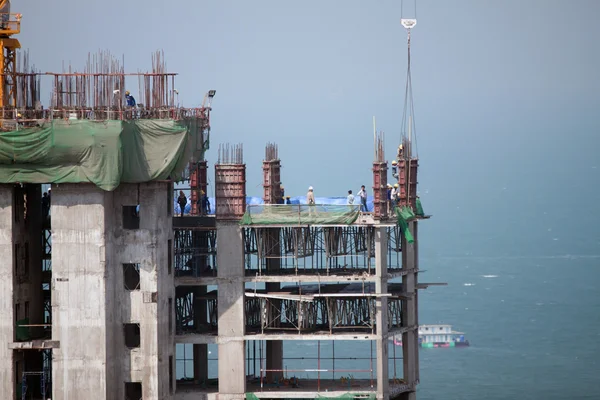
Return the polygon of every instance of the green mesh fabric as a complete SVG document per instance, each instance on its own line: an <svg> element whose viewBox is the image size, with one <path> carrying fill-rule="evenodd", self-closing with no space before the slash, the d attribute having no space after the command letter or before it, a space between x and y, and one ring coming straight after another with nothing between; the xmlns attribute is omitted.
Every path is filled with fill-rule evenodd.
<svg viewBox="0 0 600 400"><path fill-rule="evenodd" d="M415 206L416 212L414 213L418 216L422 216L421 217L425 215L424 212L420 198L417 197L416 199Z"/></svg>
<svg viewBox="0 0 600 400"><path fill-rule="evenodd" d="M242 225L345 225L349 225L355 222L360 214L360 206L356 205L249 205L240 223Z"/></svg>
<svg viewBox="0 0 600 400"><path fill-rule="evenodd" d="M73 121L55 120L34 128L28 128L7 132L0 132L0 183L92 183L104 190L114 190L121 182L130 183L137 183L170 178L180 181L190 159L200 157L207 142L203 143L196 137L201 134L194 121L155 120L105 121L77 120Z"/></svg>
<svg viewBox="0 0 600 400"><path fill-rule="evenodd" d="M395 207L395 211L397 218L397 223L404 235L408 243L414 243L414 238L412 234L408 228L408 220L415 218L415 215L411 209L407 207L401 207L403 208Z"/></svg>

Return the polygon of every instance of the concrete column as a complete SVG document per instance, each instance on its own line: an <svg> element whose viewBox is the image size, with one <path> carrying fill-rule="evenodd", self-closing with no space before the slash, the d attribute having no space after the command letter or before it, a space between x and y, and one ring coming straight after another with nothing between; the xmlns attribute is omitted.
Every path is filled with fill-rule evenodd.
<svg viewBox="0 0 600 400"><path fill-rule="evenodd" d="M217 235L219 243L217 254L218 276L219 280L218 293L218 310L219 360L218 366L219 388L219 400L240 400L245 398L245 347L244 336L245 330L244 295L244 259L242 233L238 222L217 221Z"/></svg>
<svg viewBox="0 0 600 400"><path fill-rule="evenodd" d="M13 299L14 271L13 263L14 257L13 250L14 246L12 232L14 222L13 211L14 185L0 184L0 343L3 343L0 347L0 393L7 399L15 399L15 385L13 369L13 350L9 349L7 343L13 342L15 321Z"/></svg>
<svg viewBox="0 0 600 400"><path fill-rule="evenodd" d="M389 360L389 345L387 336L388 330L388 301L387 297L378 297L376 300L376 342L377 358L376 362L377 378L377 399L385 400L389 399ZM388 293L387 274L387 231L385 227L377 227L374 229L375 241L375 263L376 271L375 292L379 294Z"/></svg>
<svg viewBox="0 0 600 400"><path fill-rule="evenodd" d="M92 392L96 399L116 398L109 393L116 385L123 386L123 380L114 380L114 366L109 361L116 359L117 354L107 346L107 340L111 335L108 324L118 300L111 296L106 296L106 288L113 284L111 271L118 267L112 263L110 233L114 228L112 214L105 211L111 209L112 193L105 192L93 185L79 184L66 184L53 187L51 204L53 249L52 300L53 323L52 332L53 340L60 340L61 348L53 350L53 373L52 398L60 400L76 400L89 397Z"/></svg>
<svg viewBox="0 0 600 400"><path fill-rule="evenodd" d="M197 383L204 383L208 378L208 344L193 344L193 351L194 379ZM196 297L207 294L207 286L201 286L194 289L194 301L193 301L195 325L197 330L199 324L206 324L207 320L207 304L206 300L201 300ZM201 263L202 269L206 263Z"/></svg>
<svg viewBox="0 0 600 400"><path fill-rule="evenodd" d="M266 343L266 370L283 370L283 341L279 340L268 340ZM267 248L270 256L280 257L281 253L280 239L281 235L279 228L268 228L268 241ZM278 273L281 267L281 258L267 258L267 274ZM266 375L267 382L273 382L284 375L282 372L267 372ZM277 291L280 287L280 282L266 283L266 291ZM281 305L281 300L270 299L274 307L279 309Z"/></svg>
<svg viewBox="0 0 600 400"><path fill-rule="evenodd" d="M205 382L208 378L208 344L193 344L193 360L194 376L194 380L197 384L201 384Z"/></svg>
<svg viewBox="0 0 600 400"><path fill-rule="evenodd" d="M418 360L418 333L416 329L412 329L402 334L403 365L404 379L415 391L416 389ZM403 290L408 296L404 303L402 314L402 327L417 327L417 322L416 293L417 274L413 271L402 277ZM416 234L416 227L417 221L409 221L408 226L414 238L414 244L408 243L403 234L402 239L402 269L409 270L416 268L416 252L418 240ZM408 400L416 399L416 392L409 392L403 394L402 398Z"/></svg>

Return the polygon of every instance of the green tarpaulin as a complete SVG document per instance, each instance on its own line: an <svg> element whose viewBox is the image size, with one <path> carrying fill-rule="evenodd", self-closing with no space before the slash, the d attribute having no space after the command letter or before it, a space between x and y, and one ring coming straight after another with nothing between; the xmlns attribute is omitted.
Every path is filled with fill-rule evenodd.
<svg viewBox="0 0 600 400"><path fill-rule="evenodd" d="M414 238L408 227L408 220L415 218L415 215L411 209L407 207L401 207L403 208L395 207L395 211L397 218L397 223L405 237L408 243L414 243Z"/></svg>
<svg viewBox="0 0 600 400"><path fill-rule="evenodd" d="M79 120L69 121L61 120L44 123L39 127L7 132L0 132L0 183L75 183L90 182L107 191L113 190L121 183L137 183L170 178L180 181L191 157L199 157L204 148L198 136L202 134L193 121L156 120L104 121Z"/></svg>
<svg viewBox="0 0 600 400"><path fill-rule="evenodd" d="M420 198L417 197L416 199L415 206L416 211L415 214L422 217L425 215L424 212L420 199Z"/></svg>
<svg viewBox="0 0 600 400"><path fill-rule="evenodd" d="M242 225L349 225L355 222L360 214L360 210L359 206L353 205L252 205L247 207L246 211L240 223Z"/></svg>

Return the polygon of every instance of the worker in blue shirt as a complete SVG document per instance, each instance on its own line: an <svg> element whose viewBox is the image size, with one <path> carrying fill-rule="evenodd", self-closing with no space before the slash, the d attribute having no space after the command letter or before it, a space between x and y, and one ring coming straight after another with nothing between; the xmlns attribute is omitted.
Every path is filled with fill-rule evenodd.
<svg viewBox="0 0 600 400"><path fill-rule="evenodd" d="M131 95L129 91L127 91L125 92L126 102L127 106L134 107L136 106L136 102L134 97Z"/></svg>

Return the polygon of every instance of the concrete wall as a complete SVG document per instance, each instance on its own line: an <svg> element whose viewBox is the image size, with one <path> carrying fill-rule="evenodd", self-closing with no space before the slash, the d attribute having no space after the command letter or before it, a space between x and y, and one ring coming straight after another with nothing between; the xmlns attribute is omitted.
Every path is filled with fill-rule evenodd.
<svg viewBox="0 0 600 400"><path fill-rule="evenodd" d="M114 275L110 273L113 262L109 232L114 226L112 215L104 211L112 207L112 193L105 192L92 185L53 185L51 210L52 218L53 263L52 286L53 340L60 340L61 348L53 350L53 399L63 400L87 398L92 392L97 399L104 399L114 387L114 368L113 361L116 355L106 344L112 333L107 322L113 319L116 299L107 295L107 287L113 285Z"/></svg>
<svg viewBox="0 0 600 400"><path fill-rule="evenodd" d="M113 215L121 216L123 206L140 204L140 228L135 230L124 229L121 217L113 231L113 239L116 263L115 269L119 272L114 289L116 298L120 298L119 319L114 329L120 333L117 343L117 351L122 354L120 367L122 371L121 381L141 382L144 399L171 399L175 383L175 368L173 364L173 376L169 375L170 356L174 365L175 347L174 343L175 295L172 258L169 272L169 255L174 256L167 246L173 245L172 216L172 207L168 207L168 195L172 185L162 182L152 182L143 184L123 184L115 191ZM132 291L125 290L123 276L123 263L140 263L140 290ZM126 349L122 332L124 323L139 323L141 339L139 348ZM116 398L124 398L123 384Z"/></svg>
<svg viewBox="0 0 600 400"><path fill-rule="evenodd" d="M14 390L15 386L13 368L13 350L9 349L7 343L13 341L14 333L14 326L13 285L14 278L13 273L13 236L12 232L13 224L13 185L0 185L0 393L7 399L13 399L15 395Z"/></svg>
<svg viewBox="0 0 600 400"><path fill-rule="evenodd" d="M53 268L53 339L61 341L61 348L54 351L53 374L53 399L73 399L88 398L91 392L98 399L124 399L125 382L141 382L144 399L172 399L175 375L170 381L169 364L174 353L174 287L172 265L169 273L169 247L172 243L171 207L167 200L171 184L162 181L143 184L123 184L113 192L105 192L92 185L55 185L52 190ZM124 288L123 263L140 263L140 290L129 291ZM140 346L131 350L125 346L123 323L138 323L140 327ZM126 229L123 225L123 205L132 206L140 205L140 229ZM169 303L173 308L169 313Z"/></svg>

